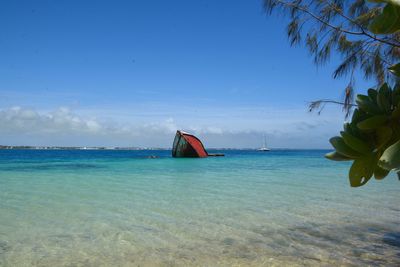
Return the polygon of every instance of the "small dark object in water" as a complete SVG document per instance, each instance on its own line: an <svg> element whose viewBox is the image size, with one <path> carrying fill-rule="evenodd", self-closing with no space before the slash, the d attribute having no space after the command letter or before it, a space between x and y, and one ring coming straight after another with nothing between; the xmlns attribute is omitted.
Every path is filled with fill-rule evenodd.
<svg viewBox="0 0 400 267"><path fill-rule="evenodd" d="M209 157L215 157L226 156L224 154L220 153L216 153L214 154L208 154Z"/></svg>
<svg viewBox="0 0 400 267"><path fill-rule="evenodd" d="M149 155L151 156L147 156L147 158L152 159L160 158L158 156L154 155Z"/></svg>

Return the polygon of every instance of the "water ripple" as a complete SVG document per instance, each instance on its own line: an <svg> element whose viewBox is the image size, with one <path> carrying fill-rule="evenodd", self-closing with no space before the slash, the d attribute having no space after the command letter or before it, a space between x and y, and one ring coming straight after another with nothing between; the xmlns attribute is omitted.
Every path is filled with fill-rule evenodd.
<svg viewBox="0 0 400 267"><path fill-rule="evenodd" d="M16 165L10 166L0 167L0 171L18 171L27 172L36 171L57 170L76 170L97 169L103 169L106 167L98 164L80 163L65 163L61 164L57 163L57 164L52 163L50 164L45 164L23 165Z"/></svg>

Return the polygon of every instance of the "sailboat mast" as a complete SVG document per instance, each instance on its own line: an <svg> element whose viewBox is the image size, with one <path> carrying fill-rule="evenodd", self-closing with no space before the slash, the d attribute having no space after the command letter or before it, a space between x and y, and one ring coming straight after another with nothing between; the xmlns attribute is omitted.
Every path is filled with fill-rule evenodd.
<svg viewBox="0 0 400 267"><path fill-rule="evenodd" d="M263 147L266 148L267 147L266 144L266 135L264 133L264 142Z"/></svg>

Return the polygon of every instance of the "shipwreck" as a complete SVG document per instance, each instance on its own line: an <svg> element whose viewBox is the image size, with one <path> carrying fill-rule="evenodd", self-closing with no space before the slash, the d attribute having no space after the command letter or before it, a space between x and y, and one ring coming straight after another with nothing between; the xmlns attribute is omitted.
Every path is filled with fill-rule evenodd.
<svg viewBox="0 0 400 267"><path fill-rule="evenodd" d="M207 152L199 138L189 133L182 131L178 130L176 133L173 144L172 155L174 157L182 157L199 158L203 158L211 156L224 156L224 154L210 154Z"/></svg>

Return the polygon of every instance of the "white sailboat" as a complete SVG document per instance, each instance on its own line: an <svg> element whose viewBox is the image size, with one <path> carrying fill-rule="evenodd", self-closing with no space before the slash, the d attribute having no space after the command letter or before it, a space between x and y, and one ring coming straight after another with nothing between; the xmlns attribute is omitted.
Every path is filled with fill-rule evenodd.
<svg viewBox="0 0 400 267"><path fill-rule="evenodd" d="M266 137L264 133L264 142L262 147L257 150L260 151L265 152L270 151L269 147L268 149L266 143Z"/></svg>

